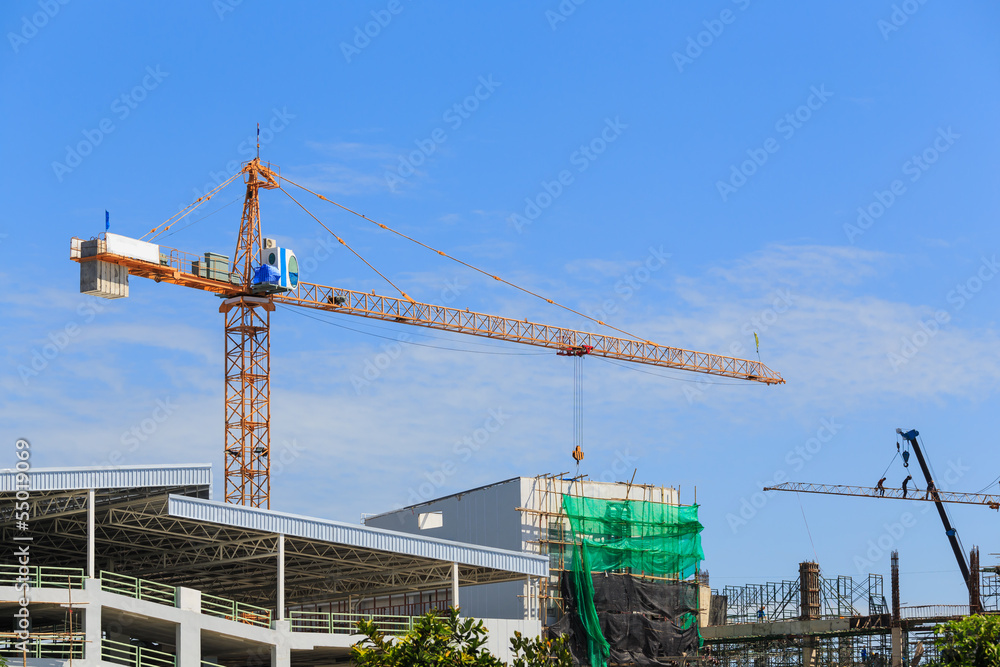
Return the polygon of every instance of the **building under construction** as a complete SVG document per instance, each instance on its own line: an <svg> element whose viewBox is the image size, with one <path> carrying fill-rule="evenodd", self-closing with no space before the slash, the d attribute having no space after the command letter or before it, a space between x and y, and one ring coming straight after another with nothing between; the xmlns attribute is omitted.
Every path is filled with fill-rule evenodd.
<svg viewBox="0 0 1000 667"><path fill-rule="evenodd" d="M848 576L825 578L816 562L801 563L798 579L770 583L729 586L712 592L710 626L702 628L704 643L701 653L724 665L735 667L777 667L857 665L884 667L915 664L916 659L927 660L936 657L931 637L936 624L969 615L975 605L927 605L906 607L900 606L898 556L894 551L892 559L891 588L889 602L883 592L883 576L871 573L858 582ZM997 574L978 572L982 581L981 610L986 613L998 613Z"/></svg>
<svg viewBox="0 0 1000 667"><path fill-rule="evenodd" d="M658 665L691 662L732 667L833 667L843 665L890 667L910 664L918 655L933 656L930 632L941 621L963 617L980 606L986 612L998 611L998 574L978 571L978 553L973 554L981 592L978 604L900 607L898 561L894 556L890 587L885 587L883 574L825 577L817 563L802 563L797 579L709 590L708 574L698 570L702 558L697 505L682 505L674 488L617 482L609 483L562 475L546 475L533 478L518 477L368 518L369 525L474 542L548 556L550 576L538 580L537 589L528 580L473 587L463 594L463 609L470 613L507 618L530 618L536 611L550 634L569 635L578 665Z"/></svg>
<svg viewBox="0 0 1000 667"><path fill-rule="evenodd" d="M647 661L697 654L699 617L707 625L709 590L695 578L703 556L696 505L681 505L675 488L631 483L594 481L581 476L547 475L515 478L368 518L368 525L473 542L547 556L550 573L533 588L532 582L492 584L463 591L463 610L469 614L529 619L537 607L544 625L554 634L569 635L574 656L580 664L654 664Z"/></svg>

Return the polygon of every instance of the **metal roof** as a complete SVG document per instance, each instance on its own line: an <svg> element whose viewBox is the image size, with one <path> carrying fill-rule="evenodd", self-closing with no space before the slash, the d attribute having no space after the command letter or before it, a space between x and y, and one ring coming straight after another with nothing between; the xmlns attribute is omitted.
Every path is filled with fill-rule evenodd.
<svg viewBox="0 0 1000 667"><path fill-rule="evenodd" d="M32 468L27 470L29 491L68 491L73 490L205 486L210 487L212 482L211 464L181 464L84 467L66 468ZM0 492L16 491L16 477L20 471L4 468L0 473Z"/></svg>
<svg viewBox="0 0 1000 667"><path fill-rule="evenodd" d="M175 517L208 522L250 530L339 544L358 548L375 550L507 571L539 577L548 576L548 558L544 556L420 536L331 520L321 519L182 496L171 495L168 504L168 514Z"/></svg>
<svg viewBox="0 0 1000 667"><path fill-rule="evenodd" d="M279 535L284 535L286 567L286 600L289 605L325 603L408 592L438 590L451 587L452 563L459 563L459 580L463 586L548 576L548 560L543 556L449 541L377 528L210 501L211 468L209 464L66 468L33 468L29 472L33 565L75 567L86 566L89 489L95 490L96 567L172 585L180 585L242 601L266 605L276 604L276 572ZM0 469L0 539L10 539L17 531L13 502L18 471Z"/></svg>

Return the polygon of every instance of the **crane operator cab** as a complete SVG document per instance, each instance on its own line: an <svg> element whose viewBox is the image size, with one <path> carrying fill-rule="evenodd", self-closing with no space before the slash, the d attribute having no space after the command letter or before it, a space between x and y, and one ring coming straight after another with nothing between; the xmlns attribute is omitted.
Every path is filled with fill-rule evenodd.
<svg viewBox="0 0 1000 667"><path fill-rule="evenodd" d="M299 268L296 256L292 250L278 247L274 239L265 238L261 254L261 264L254 270L253 285L253 291L257 293L270 294L292 291L297 288L299 280Z"/></svg>

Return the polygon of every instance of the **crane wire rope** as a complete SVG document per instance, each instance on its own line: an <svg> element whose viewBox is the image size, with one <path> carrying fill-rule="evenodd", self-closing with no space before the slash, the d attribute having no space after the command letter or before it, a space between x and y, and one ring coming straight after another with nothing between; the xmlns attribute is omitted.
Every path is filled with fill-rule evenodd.
<svg viewBox="0 0 1000 667"><path fill-rule="evenodd" d="M150 242L196 209L234 181L242 172L235 174L221 184L204 195L200 197L180 211L139 238L144 239L148 236Z"/></svg>
<svg viewBox="0 0 1000 667"><path fill-rule="evenodd" d="M889 469L897 458L898 458L900 454L898 450L897 451L893 458L887 466L880 477L886 477L887 473Z"/></svg>
<svg viewBox="0 0 1000 667"><path fill-rule="evenodd" d="M591 321L614 330L638 341L646 344L655 345L653 342L590 316L504 279L430 246L384 224L376 221L303 186L283 176L285 181L309 193L373 224L381 228L475 271L518 290Z"/></svg>
<svg viewBox="0 0 1000 667"><path fill-rule="evenodd" d="M814 553L815 563L819 562L818 556L806 516L804 511L804 507L801 500L801 496L799 492L795 492L800 506L800 509L806 529L808 537Z"/></svg>
<svg viewBox="0 0 1000 667"><path fill-rule="evenodd" d="M583 448L583 378L584 369L583 365L584 355L574 355L574 393L573 416L573 446Z"/></svg>
<svg viewBox="0 0 1000 667"><path fill-rule="evenodd" d="M416 302L386 276L365 259L339 236L335 233L299 202L287 191L282 186L277 187L304 211L332 235L344 246L359 259L382 278L391 286L399 292L405 299L411 303Z"/></svg>
<svg viewBox="0 0 1000 667"><path fill-rule="evenodd" d="M173 235L189 228L195 224L201 221L242 200L242 195L225 204L214 211L203 216L176 230L164 235L163 238L168 238Z"/></svg>
<svg viewBox="0 0 1000 667"><path fill-rule="evenodd" d="M998 482L1000 482L1000 476L997 477L997 478L992 481L982 489L976 493L981 494L982 494L991 487Z"/></svg>

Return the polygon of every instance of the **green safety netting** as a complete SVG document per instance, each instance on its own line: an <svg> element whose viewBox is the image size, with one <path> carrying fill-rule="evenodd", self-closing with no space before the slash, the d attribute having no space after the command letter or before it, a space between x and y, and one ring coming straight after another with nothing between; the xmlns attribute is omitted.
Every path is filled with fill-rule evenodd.
<svg viewBox="0 0 1000 667"><path fill-rule="evenodd" d="M620 501L563 495L563 508L569 520L575 543L586 545L592 571L628 570L635 575L669 576L684 579L694 574L704 556L701 545L701 533L703 527L698 520L698 505L680 506L644 501Z"/></svg>
<svg viewBox="0 0 1000 667"><path fill-rule="evenodd" d="M680 506L644 501L625 501L563 495L563 508L570 522L574 547L571 558L571 582L576 592L579 619L587 635L590 662L593 667L607 666L610 647L602 633L594 600L592 572L624 571L633 574L683 579L693 575L704 558L700 534L704 528L698 520L698 505ZM696 619L679 619L683 627L689 627Z"/></svg>

